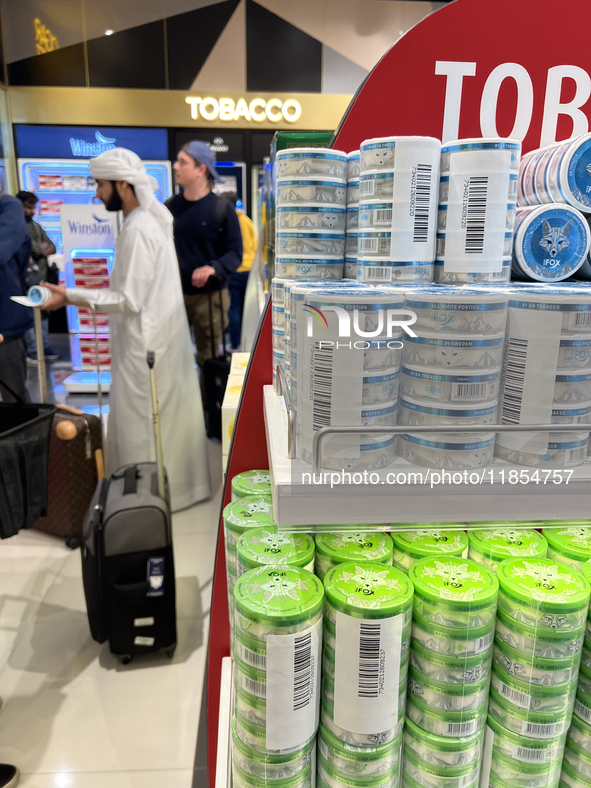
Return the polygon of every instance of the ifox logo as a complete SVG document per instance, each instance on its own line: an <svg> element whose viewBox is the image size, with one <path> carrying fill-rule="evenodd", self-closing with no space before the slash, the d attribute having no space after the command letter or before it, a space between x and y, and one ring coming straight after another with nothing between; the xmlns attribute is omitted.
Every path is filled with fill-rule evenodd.
<svg viewBox="0 0 591 788"><path fill-rule="evenodd" d="M356 335L365 339L377 337L385 335L392 339L394 327L400 328L411 337L417 337L410 327L417 319L416 313L410 310L399 309L377 310L370 315L377 317L377 324L372 322L372 330L366 331L361 329L359 323L359 309L353 309L353 330ZM336 313L338 318L338 337L351 337L351 314L342 307L334 306L324 306L324 312L313 306L304 304L303 311L308 313L307 324L307 337L313 337L313 317L315 317L319 324L328 328L328 322L324 313L328 311ZM401 315L407 317L396 317Z"/></svg>

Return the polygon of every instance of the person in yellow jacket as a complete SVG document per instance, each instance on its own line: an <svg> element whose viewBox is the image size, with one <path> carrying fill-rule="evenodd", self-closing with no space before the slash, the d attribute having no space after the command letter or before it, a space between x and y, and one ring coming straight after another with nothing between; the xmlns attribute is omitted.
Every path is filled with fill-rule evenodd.
<svg viewBox="0 0 591 788"><path fill-rule="evenodd" d="M235 191L219 194L236 207L236 212L238 216L243 242L243 252L242 263L228 281L228 289L230 293L231 301L228 317L229 321L228 332L232 350L238 350L240 345L243 311L245 296L249 273L252 267L257 249L257 240L253 222L244 212L242 205L238 200Z"/></svg>

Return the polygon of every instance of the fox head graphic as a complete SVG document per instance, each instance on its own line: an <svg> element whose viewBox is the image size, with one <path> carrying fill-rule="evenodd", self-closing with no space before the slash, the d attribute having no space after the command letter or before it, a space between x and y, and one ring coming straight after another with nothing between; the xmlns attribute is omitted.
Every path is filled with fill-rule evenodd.
<svg viewBox="0 0 591 788"><path fill-rule="evenodd" d="M562 227L552 227L547 220L543 220L543 236L539 243L552 258L554 258L566 249L571 244L569 238L572 227L572 220L570 220Z"/></svg>

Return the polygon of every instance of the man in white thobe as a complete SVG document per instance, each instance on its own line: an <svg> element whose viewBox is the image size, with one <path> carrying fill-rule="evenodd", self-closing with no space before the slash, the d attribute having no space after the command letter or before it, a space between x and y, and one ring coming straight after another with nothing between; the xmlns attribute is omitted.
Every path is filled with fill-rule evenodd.
<svg viewBox="0 0 591 788"><path fill-rule="evenodd" d="M69 289L47 285L54 294L44 309L58 309L66 303L90 303L110 315L111 377L107 447L107 472L111 475L120 465L156 459L149 371L146 360L147 350L155 350L155 367L161 417L164 460L169 480L173 511L185 508L212 495L202 404L185 310L172 232L172 215L154 197L155 182L146 172L139 157L129 150L118 148L103 153L91 161L91 172L97 183L96 195L110 211L123 211L124 223L116 244L114 262L109 289Z"/></svg>

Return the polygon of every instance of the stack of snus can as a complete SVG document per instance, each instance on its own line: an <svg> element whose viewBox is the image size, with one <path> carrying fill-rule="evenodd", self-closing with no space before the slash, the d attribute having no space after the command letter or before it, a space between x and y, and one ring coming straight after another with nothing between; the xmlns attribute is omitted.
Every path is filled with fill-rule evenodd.
<svg viewBox="0 0 591 788"><path fill-rule="evenodd" d="M344 278L354 280L357 276L357 252L359 221L359 188L360 166L360 151L353 151L348 154L347 177L347 209Z"/></svg>
<svg viewBox="0 0 591 788"><path fill-rule="evenodd" d="M398 438L398 454L415 465L449 469L474 469L490 465L493 457L495 437L494 431L470 435L462 432L461 425L496 424L500 388L507 307L506 295L493 290L432 286L406 291L406 308L413 311L418 318L412 329L416 336L404 336L400 382L399 421L401 425L459 426L457 432L445 433L401 434Z"/></svg>
<svg viewBox="0 0 591 788"><path fill-rule="evenodd" d="M405 710L413 589L407 575L395 568L379 563L342 563L332 568L325 577L323 677L321 720L318 739L318 788L397 788L402 785L400 771L402 730Z"/></svg>
<svg viewBox="0 0 591 788"><path fill-rule="evenodd" d="M441 150L441 173L435 270L435 281L447 284L503 283L509 281L511 272L511 257L521 146L520 141L494 138L464 139L445 143Z"/></svg>
<svg viewBox="0 0 591 788"><path fill-rule="evenodd" d="M495 576L487 569L467 559L443 556L425 558L410 565L409 576L415 588L414 599L406 728L404 738L404 788L445 785L449 788L475 788L478 784L483 729L486 719L498 586Z"/></svg>
<svg viewBox="0 0 591 788"><path fill-rule="evenodd" d="M393 426L396 422L400 364L401 329L398 323L390 324L390 317L399 314L404 307L404 295L392 288L376 289L357 282L352 288L331 287L306 292L299 287L292 288L292 306L301 289L304 299L296 301L296 314L292 313L291 341L293 350L295 337L297 351L296 394L296 437L298 457L311 464L315 432L325 426ZM352 471L380 469L392 464L396 453L396 437L392 434L337 434L328 437L322 445L322 467L327 469ZM322 324L322 341L313 335L314 324ZM295 365L292 353L292 392ZM351 338L350 329L357 335L358 339Z"/></svg>
<svg viewBox="0 0 591 788"><path fill-rule="evenodd" d="M559 142L528 153L523 157L520 167L518 205L513 260L513 273L515 278L549 282L557 282L574 275L578 278L589 279L591 274L588 255L591 238L588 227L588 216L591 212L590 188L591 184L591 134L587 133L565 142Z"/></svg>
<svg viewBox="0 0 591 788"><path fill-rule="evenodd" d="M343 275L346 219L347 179L347 154L329 149L315 148L291 148L277 152L275 164L276 182L276 208L275 273L278 277L295 279L307 278L340 279Z"/></svg>
<svg viewBox="0 0 591 788"><path fill-rule="evenodd" d="M559 785L566 734L571 722L591 588L581 573L547 558L509 558L498 565L499 595L493 657L493 668L484 745L481 785L485 788L555 788Z"/></svg>
<svg viewBox="0 0 591 788"><path fill-rule="evenodd" d="M431 556L455 557L466 558L468 549L468 538L463 530L440 530L435 523L422 525L430 525L431 529L417 529L405 531L397 531L392 533L392 539L394 544L393 565L407 573L415 562ZM399 524L400 528L406 524Z"/></svg>
<svg viewBox="0 0 591 788"><path fill-rule="evenodd" d="M588 615L585 632L579 678L571 726L567 734L560 784L566 788L588 788L591 784L591 620ZM583 574L588 581L591 577L591 564L587 563L583 568Z"/></svg>
<svg viewBox="0 0 591 788"><path fill-rule="evenodd" d="M233 785L237 788L314 788L316 740L319 717L320 663L321 658L323 590L321 582L311 572L293 565L278 564L251 569L238 577L234 590L235 608L234 679L234 716L232 722L232 740Z"/></svg>
<svg viewBox="0 0 591 788"><path fill-rule="evenodd" d="M500 562L510 558L545 558L548 550L548 544L546 538L536 530L515 528L493 528L489 529L485 526L497 525L493 523L482 523L483 529L468 531L469 548L468 557L491 570L495 575Z"/></svg>
<svg viewBox="0 0 591 788"><path fill-rule="evenodd" d="M371 283L414 282L431 282L433 278L433 263L435 255L437 196L441 142L431 137L385 137L366 140L360 145L359 217L358 248L358 280Z"/></svg>
<svg viewBox="0 0 591 788"><path fill-rule="evenodd" d="M225 546L226 574L227 582L229 615L232 646L234 629L234 588L238 574L238 568L237 545L240 538L247 530L264 528L271 531L276 528L273 517L273 509L269 484L268 495L257 494L240 497L232 501L224 508L223 515ZM252 472L248 472L232 479L238 489L243 490L245 485L252 483ZM253 484L254 489L260 489L267 490L264 484Z"/></svg>
<svg viewBox="0 0 591 788"><path fill-rule="evenodd" d="M315 562L315 573L322 582L328 572L339 564L352 562L361 563L378 563L392 566L393 543L392 538L386 533L375 531L364 531L348 530L339 532L317 534L315 538L316 547ZM351 529L357 528L352 524Z"/></svg>

